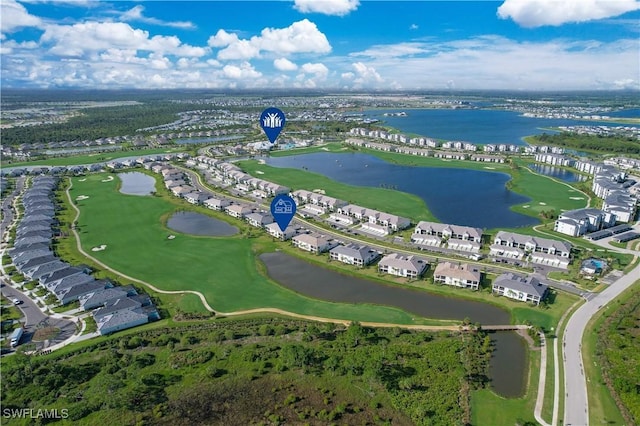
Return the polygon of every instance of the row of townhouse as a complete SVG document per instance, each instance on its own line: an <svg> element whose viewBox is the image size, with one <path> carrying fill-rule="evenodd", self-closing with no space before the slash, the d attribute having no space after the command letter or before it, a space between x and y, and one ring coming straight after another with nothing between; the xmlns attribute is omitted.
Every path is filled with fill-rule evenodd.
<svg viewBox="0 0 640 426"><path fill-rule="evenodd" d="M434 139L425 137L416 137L410 138L405 135L398 133L391 133L381 130L371 130L363 128L352 128L349 133L353 136L357 136L390 141L397 143L410 145L425 146L429 148L434 148L453 149L474 152L479 150L479 145L464 141L450 141L440 142ZM521 147L511 144L486 144L482 146L482 150L487 153L494 152L519 152Z"/></svg>
<svg viewBox="0 0 640 426"><path fill-rule="evenodd" d="M290 195L295 201L297 206L303 206L304 209L308 209L312 205L317 207L317 209L311 209L316 214L325 214L329 212L336 212L339 208L349 204L345 201L319 193L300 189L290 193Z"/></svg>
<svg viewBox="0 0 640 426"><path fill-rule="evenodd" d="M527 302L537 305L544 300L548 292L548 286L532 276L527 276L510 273L506 273L497 277L493 283L492 288L493 293L499 295L520 301Z"/></svg>
<svg viewBox="0 0 640 426"><path fill-rule="evenodd" d="M411 237L412 242L424 248L433 247L443 247L453 250L474 253L479 253L481 247L483 230L479 228L439 223L434 222L420 221L416 226Z"/></svg>
<svg viewBox="0 0 640 426"><path fill-rule="evenodd" d="M482 162L505 163L507 159L501 155L492 155L493 150L489 151L485 150L486 154L472 154L462 151L454 151L432 150L411 147L399 145L394 145L378 143L372 141L353 138L347 138L344 143L356 146L388 152L393 152L418 156L439 158L443 159L468 160ZM456 147L455 143L452 147Z"/></svg>
<svg viewBox="0 0 640 426"><path fill-rule="evenodd" d="M490 247L490 256L521 260L528 260L533 263L566 269L570 262L570 256L572 245L567 242L525 235L503 231L499 231L495 237L493 243Z"/></svg>
<svg viewBox="0 0 640 426"><path fill-rule="evenodd" d="M543 153L564 154L565 151L564 148L555 146L539 145L528 145L524 147L524 153L527 154Z"/></svg>
<svg viewBox="0 0 640 426"><path fill-rule="evenodd" d="M548 153L537 153L534 158L536 162L548 164L556 166L565 166L570 167L575 164L575 160L569 157L562 154Z"/></svg>
<svg viewBox="0 0 640 426"><path fill-rule="evenodd" d="M410 219L387 213L351 204L339 207L334 218L339 218L349 217L361 222L362 224L360 229L366 232L384 236L394 232L408 228L411 224Z"/></svg>
<svg viewBox="0 0 640 426"><path fill-rule="evenodd" d="M83 309L101 308L92 312L98 326L98 331L103 334L135 326L159 318L159 314L148 297L136 312L137 318L132 321L130 314L127 318L122 316L103 318L100 322L98 311L106 306L102 304L85 306L82 301L88 297L98 296L106 292L119 295L113 301L130 298L132 289L123 293L120 287L116 287L108 280L99 280L92 277L90 268L73 266L60 260L50 248L57 224L55 217L56 208L52 200L53 191L57 183L55 178L42 176L34 179L33 184L25 193L23 197L24 215L17 227L13 248L9 250L9 254L16 268L29 280L36 281L55 296L62 306L78 300Z"/></svg>

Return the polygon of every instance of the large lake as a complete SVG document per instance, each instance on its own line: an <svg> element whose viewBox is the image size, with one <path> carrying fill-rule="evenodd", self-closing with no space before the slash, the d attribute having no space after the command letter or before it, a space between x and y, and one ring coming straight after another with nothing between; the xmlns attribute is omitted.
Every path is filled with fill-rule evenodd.
<svg viewBox="0 0 640 426"><path fill-rule="evenodd" d="M510 176L504 173L453 168L423 167L415 167L392 164L371 155L359 153L315 153L281 157L270 157L264 161L271 166L302 169L321 174L339 182L359 186L379 187L391 185L401 191L413 194L421 198L439 221L445 223L490 229L499 228L513 228L534 225L540 223L536 218L513 212L509 208L514 205L529 202L529 198L510 191L505 186Z"/></svg>
<svg viewBox="0 0 640 426"><path fill-rule="evenodd" d="M124 173L118 173L118 177L121 179L122 183L120 190L121 193L131 195L137 195L142 196L149 195L155 192L155 184L156 182L154 178L141 172L128 172Z"/></svg>
<svg viewBox="0 0 640 426"><path fill-rule="evenodd" d="M287 254L277 252L261 254L260 258L266 266L269 277L286 287L304 295L318 299L342 303L359 303L376 304L397 307L411 313L432 319L462 320L467 318L485 325L510 323L509 312L490 304L442 296L424 292L409 287L389 286L369 280L341 274L309 263ZM526 348L522 339L514 332L491 333L495 348L490 364L491 387L498 393L506 397L516 397L521 396L525 386L526 360Z"/></svg>
<svg viewBox="0 0 640 426"><path fill-rule="evenodd" d="M554 133L547 128L562 126L607 124L615 126L616 124L588 121L582 121L566 119L551 119L524 117L519 112L499 110L473 109L419 109L397 110L384 110L366 111L365 115L369 118L375 118L380 120L385 124L401 131L439 139L465 141L482 144L497 144L501 143L521 145L525 145L523 137L545 132ZM624 113L605 113L601 115L622 116L628 117L633 114L635 110L628 110ZM409 115L403 117L382 116L385 113L390 113L404 111Z"/></svg>

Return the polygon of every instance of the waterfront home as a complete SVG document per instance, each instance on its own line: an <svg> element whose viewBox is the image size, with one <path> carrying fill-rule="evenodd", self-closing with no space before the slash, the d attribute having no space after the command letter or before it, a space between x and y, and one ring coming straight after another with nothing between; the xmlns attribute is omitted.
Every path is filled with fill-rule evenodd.
<svg viewBox="0 0 640 426"><path fill-rule="evenodd" d="M292 238L292 244L299 249L318 254L331 250L339 244L336 240L328 236L316 233L312 233L308 234L303 234L297 235Z"/></svg>
<svg viewBox="0 0 640 426"><path fill-rule="evenodd" d="M481 243L482 233L483 233L482 229L470 227L438 223L434 222L420 221L414 230L413 237L419 238L424 235L430 235L437 236L444 240L451 239L466 240Z"/></svg>
<svg viewBox="0 0 640 426"><path fill-rule="evenodd" d="M210 198L210 195L207 194L199 191L194 191L192 192L184 195L184 199L188 202L192 204L197 205L202 204L202 203Z"/></svg>
<svg viewBox="0 0 640 426"><path fill-rule="evenodd" d="M249 213L245 217L245 218L249 224L255 227L262 228L266 225L274 222L273 216L269 213L260 211L262 212Z"/></svg>
<svg viewBox="0 0 640 426"><path fill-rule="evenodd" d="M376 223L389 229L394 232L404 229L408 228L411 224L410 219L386 213L380 212L376 219ZM372 222L371 218L370 216L369 221Z"/></svg>
<svg viewBox="0 0 640 426"><path fill-rule="evenodd" d="M428 264L425 259L412 255L409 256L396 253L392 253L383 257L378 264L378 268L379 272L406 278L416 279L421 276L428 269Z"/></svg>
<svg viewBox="0 0 640 426"><path fill-rule="evenodd" d="M251 208L243 204L232 204L225 207L226 213L231 216L236 218L243 219L247 215L253 212Z"/></svg>
<svg viewBox="0 0 640 426"><path fill-rule="evenodd" d="M518 275L513 273L505 273L496 278L493 284L493 293L505 296L512 299L521 301L530 302L538 305L544 298L549 287L534 277Z"/></svg>
<svg viewBox="0 0 640 426"><path fill-rule="evenodd" d="M472 155L471 158L472 161L480 162L501 163L505 163L505 157L496 155L483 155L480 154L476 155Z"/></svg>
<svg viewBox="0 0 640 426"><path fill-rule="evenodd" d="M309 191L300 189L300 190L293 191L290 195L293 198L297 205L301 205L305 204L310 203L310 198L313 193Z"/></svg>
<svg viewBox="0 0 640 426"><path fill-rule="evenodd" d="M165 187L170 190L175 187L181 186L186 184L186 182L182 179L170 179L165 181Z"/></svg>
<svg viewBox="0 0 640 426"><path fill-rule="evenodd" d="M584 208L562 212L559 216L554 225L554 230L567 235L576 236L580 236L590 232L594 232L615 225L616 219L616 215L596 208Z"/></svg>
<svg viewBox="0 0 640 426"><path fill-rule="evenodd" d="M618 191L610 194L603 200L603 204L602 211L615 215L616 221L627 223L633 221L636 215L638 200L627 192Z"/></svg>
<svg viewBox="0 0 640 426"><path fill-rule="evenodd" d="M287 227L284 231L281 230L279 225L276 222L265 225L265 229L269 235L284 241L289 240L293 237L298 234L299 228L291 225Z"/></svg>
<svg viewBox="0 0 640 426"><path fill-rule="evenodd" d="M172 192L174 196L181 197L196 190L197 189L189 185L182 185L171 188L171 192Z"/></svg>
<svg viewBox="0 0 640 426"><path fill-rule="evenodd" d="M213 197L208 199L203 202L204 206L208 208L213 210L220 211L224 209L231 204L230 203L229 201L225 199L221 199Z"/></svg>
<svg viewBox="0 0 640 426"><path fill-rule="evenodd" d="M340 261L344 263L362 267L370 264L376 260L380 256L379 252L368 246L364 245L358 245L351 243L350 244L337 246L330 250L330 259Z"/></svg>
<svg viewBox="0 0 640 426"><path fill-rule="evenodd" d="M545 153L537 153L534 158L536 162L559 166L573 166L576 162L571 158L561 154Z"/></svg>
<svg viewBox="0 0 640 426"><path fill-rule="evenodd" d="M457 287L470 288L478 291L481 279L481 273L476 266L464 263L440 262L436 267L434 273L434 282L453 286Z"/></svg>

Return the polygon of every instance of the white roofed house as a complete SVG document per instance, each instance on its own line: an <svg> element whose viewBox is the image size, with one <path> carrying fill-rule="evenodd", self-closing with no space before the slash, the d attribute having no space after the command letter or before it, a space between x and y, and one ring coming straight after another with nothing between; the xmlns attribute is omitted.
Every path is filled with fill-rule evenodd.
<svg viewBox="0 0 640 426"><path fill-rule="evenodd" d="M382 212L381 212L377 219L377 223L390 229L391 231L396 232L400 230L405 229L409 227L411 223L410 219Z"/></svg>
<svg viewBox="0 0 640 426"><path fill-rule="evenodd" d="M224 209L228 206L230 205L230 204L229 200L216 198L214 197L215 198L210 198L207 200L203 202L204 206L208 208L213 210L220 211Z"/></svg>
<svg viewBox="0 0 640 426"><path fill-rule="evenodd" d="M254 211L251 208L245 205L239 204L231 204L224 208L227 214L233 217L242 219Z"/></svg>
<svg viewBox="0 0 640 426"><path fill-rule="evenodd" d="M470 288L478 291L481 279L481 273L478 268L469 264L464 264L449 262L441 262L436 267L434 273L434 282L459 287Z"/></svg>
<svg viewBox="0 0 640 426"><path fill-rule="evenodd" d="M380 256L379 252L368 246L360 246L352 243L344 246L340 245L330 250L330 259L340 261L347 264L356 265L362 267L370 264L376 260Z"/></svg>
<svg viewBox="0 0 640 426"><path fill-rule="evenodd" d="M184 195L184 199L188 202L192 204L197 205L201 204L205 201L211 197L207 194L199 191L194 191Z"/></svg>
<svg viewBox="0 0 640 426"><path fill-rule="evenodd" d="M385 273L397 276L416 279L422 275L428 269L428 264L425 259L412 255L408 256L396 253L392 253L383 257L378 264L378 269L381 273Z"/></svg>
<svg viewBox="0 0 640 426"><path fill-rule="evenodd" d="M182 185L171 188L171 192L176 196L183 197L183 196L196 190L197 189L189 185Z"/></svg>
<svg viewBox="0 0 640 426"><path fill-rule="evenodd" d="M284 241L288 240L298 234L298 228L290 225L283 231L280 228L278 224L274 222L267 225L265 225L265 229L269 235Z"/></svg>
<svg viewBox="0 0 640 426"><path fill-rule="evenodd" d="M274 222L274 218L270 213L264 212L256 212L254 213L246 214L245 218L249 224L255 227L262 228L266 225Z"/></svg>
<svg viewBox="0 0 640 426"><path fill-rule="evenodd" d="M548 286L539 282L535 277L517 275L513 273L505 273L496 278L493 284L493 292L499 295L502 295L512 299L533 303L537 305L545 298L548 288Z"/></svg>
<svg viewBox="0 0 640 426"><path fill-rule="evenodd" d="M311 234L300 234L292 238L292 244L297 247L303 250L318 254L330 250L339 244L336 240L324 235L313 233Z"/></svg>

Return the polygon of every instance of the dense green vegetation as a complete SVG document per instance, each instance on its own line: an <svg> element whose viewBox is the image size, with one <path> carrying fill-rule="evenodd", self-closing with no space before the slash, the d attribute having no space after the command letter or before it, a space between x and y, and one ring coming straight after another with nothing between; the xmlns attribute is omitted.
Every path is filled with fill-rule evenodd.
<svg viewBox="0 0 640 426"><path fill-rule="evenodd" d="M165 102L147 103L148 104L83 109L80 115L70 118L67 122L33 126L7 128L2 131L3 144L12 145L28 142L35 143L42 143L81 140L93 140L101 138L135 134L137 129L160 125L175 121L179 112L194 109L194 105ZM203 109L202 105L197 109Z"/></svg>
<svg viewBox="0 0 640 426"><path fill-rule="evenodd" d="M481 332L461 333L410 332L397 329L370 329L355 323L348 327L277 319L250 320L198 323L171 329L164 328L120 335L46 357L34 358L19 354L3 362L2 399L3 409L27 408L68 410L68 418L59 424L153 424L170 425L225 424L231 425L326 424L462 425L470 422L470 391L486 386L488 361L491 351L490 338ZM5 424L21 424L19 419Z"/></svg>
<svg viewBox="0 0 640 426"><path fill-rule="evenodd" d="M628 424L640 424L640 289L636 286L632 291L632 293L604 322L598 333L598 340L596 346L596 356L602 368L602 377Z"/></svg>
<svg viewBox="0 0 640 426"><path fill-rule="evenodd" d="M635 154L640 154L640 141L631 137L591 135L585 135L568 132L564 132L556 134L549 134L545 133L538 135L525 138L528 143L539 145L549 145L560 146L583 151L593 151L602 153Z"/></svg>

